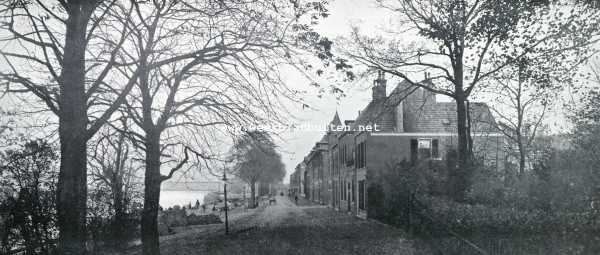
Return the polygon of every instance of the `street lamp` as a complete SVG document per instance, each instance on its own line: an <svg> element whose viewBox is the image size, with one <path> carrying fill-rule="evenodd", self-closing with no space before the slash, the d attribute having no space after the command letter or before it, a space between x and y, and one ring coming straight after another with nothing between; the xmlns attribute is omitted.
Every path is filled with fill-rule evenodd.
<svg viewBox="0 0 600 255"><path fill-rule="evenodd" d="M228 230L228 211L227 192L227 181L226 170L224 170L223 176L224 186L223 184L224 190L224 198L225 222L225 231L227 235L229 231Z"/></svg>

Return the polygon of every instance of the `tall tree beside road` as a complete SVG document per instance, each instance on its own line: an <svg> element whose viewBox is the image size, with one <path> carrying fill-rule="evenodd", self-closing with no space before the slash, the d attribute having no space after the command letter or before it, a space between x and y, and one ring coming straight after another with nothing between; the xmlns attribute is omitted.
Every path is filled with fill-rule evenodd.
<svg viewBox="0 0 600 255"><path fill-rule="evenodd" d="M251 189L251 199L252 207L256 206L256 183L275 183L282 180L285 175L285 167L281 159L281 155L276 150L276 146L271 137L268 133L257 131L251 131L241 136L235 143L231 151L234 165L232 173L247 183Z"/></svg>
<svg viewBox="0 0 600 255"><path fill-rule="evenodd" d="M129 35L129 28L109 25L104 22L105 15L116 1L103 1L97 0L83 1L75 0L41 1L7 0L0 3L0 20L2 48L0 54L3 68L0 72L0 78L7 91L13 93L29 93L35 96L44 106L58 117L59 123L60 154L61 160L57 191L57 201L59 237L58 244L61 254L71 255L85 253L86 230L87 162L87 143L125 99L125 95L133 88L133 80L124 79L112 69L127 58L120 50L125 38ZM114 34L111 38L99 38L95 35L102 30ZM117 93L112 96L103 96L107 91Z"/></svg>
<svg viewBox="0 0 600 255"><path fill-rule="evenodd" d="M414 86L453 98L456 103L458 146L458 160L457 173L468 171L472 148L468 110L468 102L472 95L486 80L524 56L534 58L548 54L564 55L568 57L574 52L585 55L585 47L597 40L598 29L597 11L581 5L575 5L570 1L556 1L547 6L538 4L539 1L458 0L425 0L421 1L407 0L394 1L390 0L377 0L379 6L396 15L399 19L398 27L389 33L394 38L390 39L383 37L373 38L362 35L358 29L354 29L353 35L345 44L344 53L351 59L376 70L380 70L405 80ZM416 72L429 72L427 82L419 82L412 74ZM398 37L399 32L406 36Z"/></svg>
<svg viewBox="0 0 600 255"><path fill-rule="evenodd" d="M279 119L280 97L293 97L294 92L283 83L279 74L281 66L298 64L298 55L296 46L300 44L310 47L312 42L302 35L312 32L309 26L299 26L305 15L321 15L326 11L319 2L286 1L174 1L161 0L143 3L132 2L132 12L126 5L116 4L113 12L108 17L132 29L132 34L124 44L134 46L127 50L137 62L134 69L140 69L139 77L128 77L136 80L134 89L128 96L122 111L138 127L124 131L145 154L144 206L141 224L142 245L144 254L159 254L158 224L157 219L159 207L160 187L162 182L173 177L175 173L192 165L206 169L215 161L221 160L213 149L227 137L237 133L234 127L271 122ZM132 74L131 66L123 66L123 75ZM160 168L171 165L170 170L162 172Z"/></svg>

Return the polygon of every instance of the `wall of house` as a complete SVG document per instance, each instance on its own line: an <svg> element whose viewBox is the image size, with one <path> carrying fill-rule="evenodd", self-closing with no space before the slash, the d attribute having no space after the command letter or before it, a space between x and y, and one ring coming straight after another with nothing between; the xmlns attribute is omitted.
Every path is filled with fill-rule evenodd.
<svg viewBox="0 0 600 255"><path fill-rule="evenodd" d="M367 216L367 204L368 206L367 197L367 166L361 167L359 168L357 163L358 159L357 158L355 163L356 169L355 189L354 192L355 192L356 200L354 211L358 216L366 218ZM366 146L366 144L369 134L368 132L361 132L356 134L355 139L355 145L356 151L358 145L364 142ZM366 162L368 159L368 155L365 155ZM365 154L368 152L368 149L365 149Z"/></svg>
<svg viewBox="0 0 600 255"><path fill-rule="evenodd" d="M332 201L331 177L330 158L329 148L327 143L319 143L318 145L321 162L320 185L320 197L319 201L325 205L331 205Z"/></svg>
<svg viewBox="0 0 600 255"><path fill-rule="evenodd" d="M353 153L354 146L355 142L353 133L347 133L341 136L338 144L340 152L340 193L341 197L340 202L340 211L352 211L354 201L352 201L352 187L356 172L354 170L354 164L350 162L354 162ZM345 153L346 156L344 158L344 147L346 148Z"/></svg>

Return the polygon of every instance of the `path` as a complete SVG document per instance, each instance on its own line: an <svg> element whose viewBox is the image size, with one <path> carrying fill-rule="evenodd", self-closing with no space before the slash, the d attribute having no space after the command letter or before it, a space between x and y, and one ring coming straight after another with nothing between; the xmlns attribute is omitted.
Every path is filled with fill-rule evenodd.
<svg viewBox="0 0 600 255"><path fill-rule="evenodd" d="M189 254L295 254L301 255L312 254L393 254L405 255L415 254L412 243L406 239L401 231L375 222L359 219L322 206L315 205L305 206L297 206L286 197L277 196L277 204L258 209L254 213L232 221L229 235L223 234L222 227L217 231L195 232L168 240L161 241L161 253L170 255Z"/></svg>

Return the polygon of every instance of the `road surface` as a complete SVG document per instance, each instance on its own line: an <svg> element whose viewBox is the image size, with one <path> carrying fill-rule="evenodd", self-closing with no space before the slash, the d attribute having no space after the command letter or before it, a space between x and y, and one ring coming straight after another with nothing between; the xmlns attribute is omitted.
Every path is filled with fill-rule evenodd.
<svg viewBox="0 0 600 255"><path fill-rule="evenodd" d="M225 236L222 226L206 226L206 232L197 230L181 233L176 236L161 241L161 253L169 255L190 254L295 254L301 255L314 254L394 254L406 255L416 254L412 242L406 239L402 231L375 222L364 220L338 212L324 206L312 205L297 206L286 197L277 196L277 204L264 207L231 221L230 234Z"/></svg>

